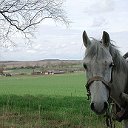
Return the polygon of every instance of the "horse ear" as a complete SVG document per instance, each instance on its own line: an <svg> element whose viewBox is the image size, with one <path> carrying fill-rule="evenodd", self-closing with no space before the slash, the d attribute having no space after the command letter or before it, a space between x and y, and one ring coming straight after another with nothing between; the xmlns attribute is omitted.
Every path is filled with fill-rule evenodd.
<svg viewBox="0 0 128 128"><path fill-rule="evenodd" d="M102 41L104 46L107 47L109 47L110 42L110 38L108 33L104 31L103 32Z"/></svg>
<svg viewBox="0 0 128 128"><path fill-rule="evenodd" d="M91 44L91 42L88 37L85 31L83 33L83 42L86 48L87 47Z"/></svg>

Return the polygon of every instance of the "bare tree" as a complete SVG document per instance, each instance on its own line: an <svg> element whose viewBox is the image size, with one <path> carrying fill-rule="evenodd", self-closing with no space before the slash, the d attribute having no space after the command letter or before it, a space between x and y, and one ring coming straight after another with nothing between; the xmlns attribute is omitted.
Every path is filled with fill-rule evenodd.
<svg viewBox="0 0 128 128"><path fill-rule="evenodd" d="M24 37L29 39L29 38L33 33L37 25L43 21L45 19L51 18L52 19L56 21L60 21L67 24L68 22L67 18L63 9L62 10L63 0L1 0L0 3L0 43L1 41L0 46L3 46L14 45L12 40L10 39L17 33L23 34ZM9 43L10 41L10 45Z"/></svg>

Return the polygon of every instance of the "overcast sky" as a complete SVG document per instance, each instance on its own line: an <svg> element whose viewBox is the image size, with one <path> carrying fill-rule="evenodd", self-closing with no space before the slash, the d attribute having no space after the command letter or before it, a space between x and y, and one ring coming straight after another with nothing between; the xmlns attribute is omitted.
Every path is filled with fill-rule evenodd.
<svg viewBox="0 0 128 128"><path fill-rule="evenodd" d="M55 59L83 59L84 55L85 48L84 48L82 40L82 33L85 29L88 34L89 37L94 37L100 40L102 36L102 32L105 30L110 34L110 38L115 41L115 45L117 45L122 54L123 54L128 51L128 0L78 0L80 1L74 0L66 0L64 4L64 8L67 14L67 16L70 20L71 22L69 26L67 28L65 25L54 23L53 21L49 20L43 22L38 28L35 33L36 38L35 38L31 44L32 45L25 45L24 41L22 40L17 40L18 44L17 47L5 49L4 48L0 48L1 52L0 53L0 60L32 60Z"/></svg>

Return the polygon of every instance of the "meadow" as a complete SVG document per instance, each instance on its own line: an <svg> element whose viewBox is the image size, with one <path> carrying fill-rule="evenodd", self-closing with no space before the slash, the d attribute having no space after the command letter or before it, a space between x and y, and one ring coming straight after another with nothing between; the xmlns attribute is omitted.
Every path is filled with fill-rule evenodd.
<svg viewBox="0 0 128 128"><path fill-rule="evenodd" d="M28 75L30 76L19 76L5 77L1 77L0 80L0 94L8 94L23 95L27 94L32 95L42 95L53 96L57 95L62 96L77 96L84 97L85 95L85 89L84 84L85 86L85 80L86 82L84 75L85 77L84 73L77 73L73 74L66 74L52 75L34 76Z"/></svg>
<svg viewBox="0 0 128 128"><path fill-rule="evenodd" d="M87 100L85 88L84 86L86 81L85 74L83 73L74 73L72 74L51 75L39 76L20 76L4 77L0 77L0 128L101 128L105 127L105 119L101 116L96 116L90 109L89 105L89 101ZM123 126L118 124L118 128L120 128Z"/></svg>

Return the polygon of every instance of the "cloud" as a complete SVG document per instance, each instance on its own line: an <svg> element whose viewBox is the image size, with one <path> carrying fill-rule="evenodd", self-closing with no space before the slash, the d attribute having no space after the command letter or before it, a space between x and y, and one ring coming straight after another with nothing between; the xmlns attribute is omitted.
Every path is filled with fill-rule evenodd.
<svg viewBox="0 0 128 128"><path fill-rule="evenodd" d="M127 51L128 53L128 47L127 43L128 37L128 31L123 31L121 32L116 32L110 33L110 38L115 41L114 44L115 42L114 46L115 44L119 50L120 50L122 55L124 55Z"/></svg>
<svg viewBox="0 0 128 128"><path fill-rule="evenodd" d="M68 59L81 59L83 58L84 48L82 41L82 33L85 29L87 32L89 37L93 37L99 39L101 39L102 35L102 31L104 30L110 33L110 36L112 40L116 41L118 46L121 47L121 51L125 52L128 48L127 46L126 48L128 31L128 16L128 7L127 9L128 1L126 0L122 0L124 1L118 0L78 0L80 1L67 0L65 6L67 6L66 8L67 14L69 18L72 22L69 27L70 28L66 28L66 26L61 26L57 24L51 20L47 20L40 24L38 29L36 31L36 37L33 41L33 43L29 46L25 45L23 39L22 41L20 37L16 38L17 44L18 42L18 47L13 48L13 51L10 47L10 50L0 50L2 54L2 59L5 60L37 60L49 58Z"/></svg>
<svg viewBox="0 0 128 128"><path fill-rule="evenodd" d="M92 26L93 27L102 27L108 24L108 22L104 17L98 16L100 17L96 17L93 19Z"/></svg>
<svg viewBox="0 0 128 128"><path fill-rule="evenodd" d="M25 52L30 53L32 54L37 52L37 51L33 49L30 49Z"/></svg>
<svg viewBox="0 0 128 128"><path fill-rule="evenodd" d="M113 0L93 0L89 1L86 5L85 3L84 13L86 14L86 20L87 18L90 22L90 24L88 25L90 28L91 29L96 29L94 30L101 28L106 29L106 26L107 28L110 21L108 18L110 18L109 16L107 18L107 14L108 16L111 12L112 13L114 12L116 7L115 5L115 1Z"/></svg>
<svg viewBox="0 0 128 128"><path fill-rule="evenodd" d="M11 60L40 60L48 58L66 59L78 59L83 58L81 50L82 40L81 35L81 31L73 29L61 28L62 27L52 26L45 25L47 26L41 26L40 30L37 33L37 37L31 45L32 46L25 46L25 47L21 45L21 47L16 47L12 50L14 51L7 51L5 55L2 57L8 58L6 57L10 55L12 56L8 59Z"/></svg>
<svg viewBox="0 0 128 128"><path fill-rule="evenodd" d="M90 4L89 2L86 6L85 4L86 8L85 6L85 12L90 14L91 13L92 14L109 12L114 10L114 1L112 0L92 0L91 2L90 0Z"/></svg>

